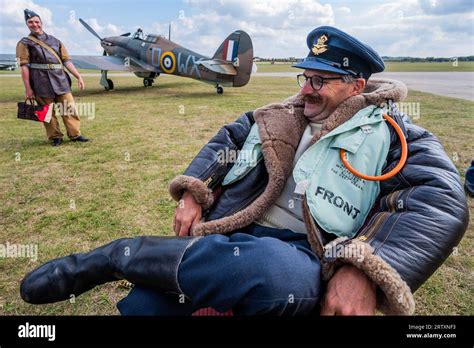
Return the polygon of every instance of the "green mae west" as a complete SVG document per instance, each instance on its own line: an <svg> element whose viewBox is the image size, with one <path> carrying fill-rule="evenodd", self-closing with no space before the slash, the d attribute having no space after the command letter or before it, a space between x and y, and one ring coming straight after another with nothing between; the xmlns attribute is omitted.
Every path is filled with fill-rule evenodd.
<svg viewBox="0 0 474 348"><path fill-rule="evenodd" d="M351 238L363 224L380 191L379 181L367 181L355 176L345 167L340 158L340 148L344 149L349 163L360 172L369 175L380 175L386 161L390 143L390 133L383 116L384 110L372 105L361 110L349 120L333 130L307 149L299 159L293 171L293 177L297 185L295 191L295 197L305 195L311 214L318 224L327 232ZM239 154L235 163L223 180L223 186L232 184L246 176L263 158L257 124L255 122Z"/></svg>
<svg viewBox="0 0 474 348"><path fill-rule="evenodd" d="M297 186L296 191L305 193L309 209L313 217L321 228L340 237L352 238L363 224L367 216L380 192L380 183L376 181L368 181L355 176L345 167L340 158L340 149L344 149L349 163L358 171L367 175L376 176L380 175L385 164L390 144L390 133L387 125L383 118L384 109L372 105L361 110L350 119L324 136L316 143L307 149L299 159L293 171L293 176Z"/></svg>
<svg viewBox="0 0 474 348"><path fill-rule="evenodd" d="M256 123L254 123L246 140L242 148L238 153L238 157L235 163L231 169L224 178L222 184L223 186L231 184L239 180L249 173L263 158L263 155L261 151L261 142L258 131L258 127Z"/></svg>

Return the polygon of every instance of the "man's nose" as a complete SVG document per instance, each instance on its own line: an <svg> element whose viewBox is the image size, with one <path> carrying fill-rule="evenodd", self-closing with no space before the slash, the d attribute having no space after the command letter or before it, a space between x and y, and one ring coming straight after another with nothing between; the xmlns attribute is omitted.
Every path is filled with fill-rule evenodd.
<svg viewBox="0 0 474 348"><path fill-rule="evenodd" d="M300 94L305 95L313 94L314 91L312 87L310 82L308 81L307 80L301 89Z"/></svg>

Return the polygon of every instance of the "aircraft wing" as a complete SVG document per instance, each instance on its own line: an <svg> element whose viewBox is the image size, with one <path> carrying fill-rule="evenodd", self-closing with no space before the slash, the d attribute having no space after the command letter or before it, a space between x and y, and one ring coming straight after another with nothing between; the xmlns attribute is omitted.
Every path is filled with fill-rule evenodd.
<svg viewBox="0 0 474 348"><path fill-rule="evenodd" d="M13 70L17 68L18 68L16 62L6 62L0 61L0 70Z"/></svg>
<svg viewBox="0 0 474 348"><path fill-rule="evenodd" d="M232 63L232 62L216 59L213 59L209 60L202 60L195 63L199 64L212 71L220 74L231 75L237 75L237 71Z"/></svg>
<svg viewBox="0 0 474 348"><path fill-rule="evenodd" d="M124 58L117 57L113 56L91 56L79 55L77 56L71 56L72 61L77 68L88 69L102 70L125 71L131 71L126 65L125 67Z"/></svg>
<svg viewBox="0 0 474 348"><path fill-rule="evenodd" d="M129 59L128 57L129 63L129 69L133 72L149 72L162 73L163 71L157 67L149 64L141 60L138 60L130 57Z"/></svg>
<svg viewBox="0 0 474 348"><path fill-rule="evenodd" d="M18 67L16 59L16 56L13 54L0 54L0 70L6 70L10 69L12 70Z"/></svg>

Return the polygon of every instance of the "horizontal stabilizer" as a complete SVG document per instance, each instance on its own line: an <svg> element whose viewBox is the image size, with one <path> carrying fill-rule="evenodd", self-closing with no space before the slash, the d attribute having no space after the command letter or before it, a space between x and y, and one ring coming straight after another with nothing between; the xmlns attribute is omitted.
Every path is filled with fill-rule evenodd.
<svg viewBox="0 0 474 348"><path fill-rule="evenodd" d="M211 59L213 60L204 60L196 62L196 64L199 64L212 71L220 74L231 75L237 75L237 71L233 64L227 61L215 59Z"/></svg>

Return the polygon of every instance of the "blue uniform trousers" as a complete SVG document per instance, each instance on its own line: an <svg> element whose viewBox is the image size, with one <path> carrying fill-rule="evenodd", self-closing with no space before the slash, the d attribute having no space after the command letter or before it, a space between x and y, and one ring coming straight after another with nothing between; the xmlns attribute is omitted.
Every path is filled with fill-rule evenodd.
<svg viewBox="0 0 474 348"><path fill-rule="evenodd" d="M227 235L216 234L203 237L192 245L185 253L178 269L178 283L185 296L181 295L163 293L140 287L134 287L128 295L117 304L121 315L159 315L163 316L190 315L199 308L212 307L222 313L232 308L234 315L294 315L311 313L317 305L320 297L320 261L311 250L305 234L251 224L250 226Z"/></svg>

